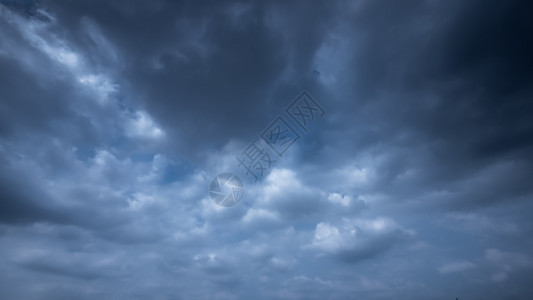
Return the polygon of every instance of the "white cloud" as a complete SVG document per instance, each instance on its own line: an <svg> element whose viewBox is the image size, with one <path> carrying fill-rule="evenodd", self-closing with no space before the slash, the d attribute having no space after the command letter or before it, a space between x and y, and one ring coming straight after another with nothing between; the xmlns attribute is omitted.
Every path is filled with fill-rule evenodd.
<svg viewBox="0 0 533 300"><path fill-rule="evenodd" d="M89 89L95 100L101 105L105 104L110 102L113 94L119 90L119 86L113 82L103 74L85 74L81 73L78 77L78 81L84 86Z"/></svg>
<svg viewBox="0 0 533 300"><path fill-rule="evenodd" d="M266 185L264 188L264 201L268 202L272 201L279 196L284 194L288 191L292 191L299 190L304 188L300 182L297 178L295 172L289 169L282 169L274 168L266 178Z"/></svg>
<svg viewBox="0 0 533 300"><path fill-rule="evenodd" d="M143 111L137 111L134 115L129 118L126 124L126 134L131 137L136 137L154 139L159 139L165 136L164 132L153 120L147 112Z"/></svg>
<svg viewBox="0 0 533 300"><path fill-rule="evenodd" d="M306 248L316 249L329 254L341 254L356 257L368 255L370 251L380 252L388 248L399 240L404 240L406 236L411 236L410 232L401 228L397 223L392 220L384 218L366 219L352 219L344 218L341 223L337 225L333 225L323 222L317 223L313 238L310 244Z"/></svg>
<svg viewBox="0 0 533 300"><path fill-rule="evenodd" d="M342 249L347 246L346 233L343 237L337 227L321 222L316 227L314 237L312 241L312 246L321 250L329 253L333 253L337 251ZM348 235L355 236L355 232L351 232L347 234Z"/></svg>
<svg viewBox="0 0 533 300"><path fill-rule="evenodd" d="M348 196L349 195L344 195L337 193L330 193L328 197L328 200L331 201L331 202L345 207L350 205L352 201L352 197Z"/></svg>

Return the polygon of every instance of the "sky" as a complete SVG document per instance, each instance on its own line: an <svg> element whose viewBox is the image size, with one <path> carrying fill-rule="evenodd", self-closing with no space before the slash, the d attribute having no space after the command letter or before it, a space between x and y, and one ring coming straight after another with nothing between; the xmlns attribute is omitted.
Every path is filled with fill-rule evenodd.
<svg viewBox="0 0 533 300"><path fill-rule="evenodd" d="M533 118L533 6L530 1L460 0L246 1L32 1L0 0L0 299L457 299L529 299L532 293L533 263ZM235 174L243 182L244 194L236 206L218 206L209 193L212 180L225 173ZM264 171L256 178L238 160L256 145ZM263 138L276 129L286 137L281 155ZM308 117L292 118L290 107L300 107ZM304 98L315 110L301 108Z"/></svg>

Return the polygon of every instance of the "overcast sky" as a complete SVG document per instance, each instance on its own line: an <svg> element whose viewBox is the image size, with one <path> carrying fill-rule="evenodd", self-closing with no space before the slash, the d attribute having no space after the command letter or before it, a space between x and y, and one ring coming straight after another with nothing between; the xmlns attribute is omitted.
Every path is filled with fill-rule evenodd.
<svg viewBox="0 0 533 300"><path fill-rule="evenodd" d="M530 1L439 0L295 1L28 1L2 0L0 4L0 299L438 299L531 299L533 272L533 46L532 5ZM261 143L274 161L256 182L238 163L237 158L279 116L301 137L280 156ZM225 171L237 174L244 181L245 195L233 208L216 206L208 191L211 180ZM304 131L284 110L304 90L324 109L324 115L315 112Z"/></svg>

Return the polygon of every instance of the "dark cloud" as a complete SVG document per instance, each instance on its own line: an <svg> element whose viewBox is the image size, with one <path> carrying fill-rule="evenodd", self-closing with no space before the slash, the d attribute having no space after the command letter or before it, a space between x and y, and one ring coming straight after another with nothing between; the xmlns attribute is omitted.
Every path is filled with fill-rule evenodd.
<svg viewBox="0 0 533 300"><path fill-rule="evenodd" d="M42 197L36 197L35 194L36 190L31 191L27 190L28 182L18 182L11 177L13 173L8 174L0 174L1 181L0 188L0 194L2 201L0 204L0 219L2 223L18 223L42 221L47 221L52 220L61 221L65 219L65 216L62 216L61 212L45 204L47 200Z"/></svg>
<svg viewBox="0 0 533 300"><path fill-rule="evenodd" d="M447 298L520 299L532 292L526 282L533 266L530 218L533 132L531 92L531 4L525 1L394 1L275 2L204 1L143 1L0 1L0 183L0 275L0 298L13 299L129 298L192 299L345 299L353 296L368 299ZM288 117L283 111L301 90L307 90L328 112L311 123L307 133L299 129L301 137L256 184L237 164L235 157L278 116ZM212 203L207 190L211 179L221 172L236 172L246 182L244 199L234 208L221 208Z"/></svg>
<svg viewBox="0 0 533 300"><path fill-rule="evenodd" d="M529 60L523 56L531 46L528 36L531 29L524 15L531 7L524 1L491 4L479 1L463 4L434 1L371 3L359 6L349 17L353 21L337 30L338 36L351 34L352 40L345 38L344 44L353 44L354 51L346 55L351 67L338 70L336 86L345 93L337 100L343 104L344 111L330 112L329 126L336 129L343 124L350 124L349 128L339 132L328 131L326 143L330 147L324 154L338 158L328 162L338 166L346 163L345 153L357 157L369 153L384 156L377 168L380 178L375 188L381 191L388 190L400 198L410 198L421 193L417 186L426 191L443 190L477 176L483 176L505 161L517 168L506 190L519 194L513 196L498 192L483 196L467 196L468 200L461 199L461 206L489 203L531 193L524 184L531 169L531 124L528 120L532 107L529 100L531 92L526 83L530 82L528 70ZM398 179L410 171L408 188ZM479 187L472 187L475 194L481 191Z"/></svg>
<svg viewBox="0 0 533 300"><path fill-rule="evenodd" d="M82 37L87 35L87 24L94 24L101 35L120 51L116 70L131 89L124 94L131 101L141 101L143 106L158 119L172 138L174 146L181 151L196 150L223 144L230 136L245 139L261 129L269 121L268 116L277 112L277 106L290 100L294 95L294 86L300 86L311 73L313 56L327 32L325 27L332 22L335 5L320 4L317 8L292 4L252 2L248 3L214 2L208 5L197 6L186 2L156 2L128 8L115 4L104 2L99 5L77 4L73 7L51 3L59 17L59 21L73 30L66 33L75 40L81 52L91 50L89 54L99 53L98 59L106 56L94 50L97 41ZM302 11L295 15L287 13L297 9ZM96 60L95 65L106 62Z"/></svg>

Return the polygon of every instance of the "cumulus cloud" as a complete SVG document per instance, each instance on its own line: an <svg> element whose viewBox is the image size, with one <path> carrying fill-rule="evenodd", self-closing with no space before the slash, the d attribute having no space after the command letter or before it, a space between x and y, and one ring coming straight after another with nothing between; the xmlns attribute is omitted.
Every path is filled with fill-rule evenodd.
<svg viewBox="0 0 533 300"><path fill-rule="evenodd" d="M0 256L0 299L335 299L358 298L373 299L450 298L517 299L531 294L531 209L532 145L531 64L531 5L525 1L366 1L271 2L207 1L203 6L187 1L112 2L99 1L0 0ZM256 183L234 159L277 117L285 117L302 137L275 161ZM219 207L209 198L209 181L222 172L237 173L245 183L243 200L232 208ZM303 131L286 116L285 107L304 89L325 108L326 114Z"/></svg>
<svg viewBox="0 0 533 300"><path fill-rule="evenodd" d="M393 246L396 242L406 240L412 233L403 229L392 220L381 218L377 218L372 220L362 219L344 219L342 223L336 226L321 222L317 224L310 247L320 250L326 253L336 255L343 259L351 262L360 260L377 255Z"/></svg>

